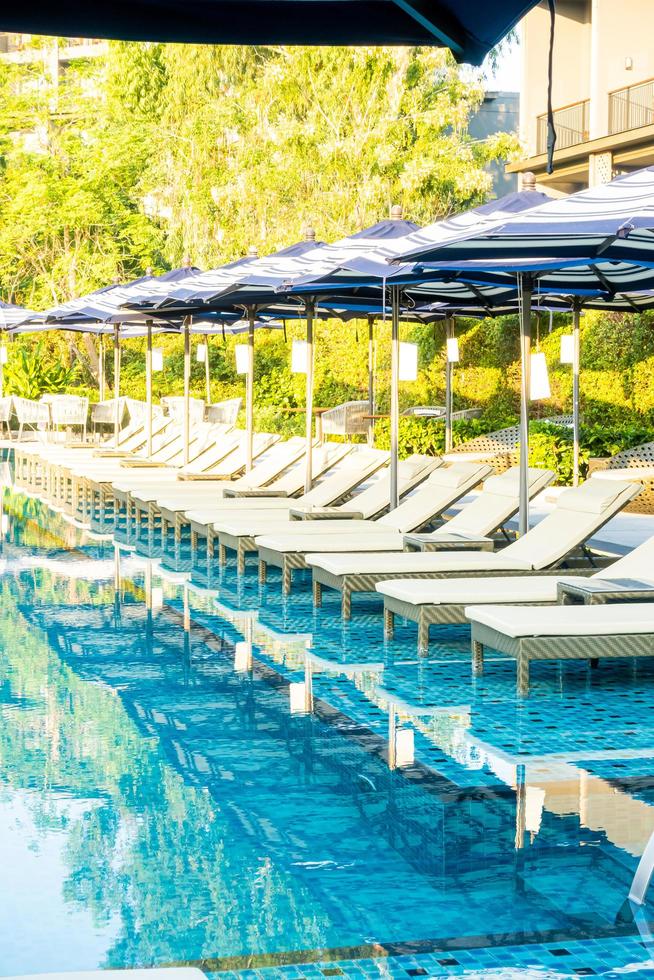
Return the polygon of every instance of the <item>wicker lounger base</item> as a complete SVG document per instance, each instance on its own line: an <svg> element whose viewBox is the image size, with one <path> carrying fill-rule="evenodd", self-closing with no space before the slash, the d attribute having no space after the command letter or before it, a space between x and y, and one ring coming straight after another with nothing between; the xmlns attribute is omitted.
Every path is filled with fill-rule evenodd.
<svg viewBox="0 0 654 980"><path fill-rule="evenodd" d="M351 605L353 593L375 592L378 583L392 579L410 579L433 580L452 577L450 572L407 572L351 574L337 575L313 565L313 602L318 608L322 602L322 589L326 587L341 592L341 614L344 619L351 619ZM517 570L496 569L485 571L456 571L456 578L472 578L502 576L516 576L530 574L523 569ZM533 574L546 575L562 575L562 568L539 570ZM584 566L575 569L575 574L591 574L598 569Z"/></svg>
<svg viewBox="0 0 654 980"><path fill-rule="evenodd" d="M284 595L290 594L292 586L292 570L297 569L303 569L308 568L304 554L293 552L280 552L266 548L258 547L259 559L259 580L261 584L265 584L267 580L267 566L272 565L282 569L282 591Z"/></svg>
<svg viewBox="0 0 654 980"><path fill-rule="evenodd" d="M427 653L429 640L429 628L433 625L443 625L464 624L468 622L464 610L471 603L459 604L416 604L388 596L384 596L384 635L386 639L392 639L394 632L394 621L396 616L400 616L417 624L418 630L417 647L420 654ZM524 604L532 606L555 605L555 601L547 602L530 602Z"/></svg>
<svg viewBox="0 0 654 980"><path fill-rule="evenodd" d="M257 552L254 536L248 535L235 535L220 531L215 533L218 540L218 547L219 565L224 566L227 560L226 551L231 550L236 551L237 561L237 570L238 574L243 574L245 570L246 553L251 552Z"/></svg>
<svg viewBox="0 0 654 980"><path fill-rule="evenodd" d="M599 659L622 659L636 657L654 656L654 634L630 634L579 636L539 636L511 637L483 624L473 623L471 639L472 647L473 671L477 675L483 672L485 646L515 658L517 663L517 694L522 697L529 695L530 677L530 661L535 660L559 660L582 659L590 660L595 667Z"/></svg>

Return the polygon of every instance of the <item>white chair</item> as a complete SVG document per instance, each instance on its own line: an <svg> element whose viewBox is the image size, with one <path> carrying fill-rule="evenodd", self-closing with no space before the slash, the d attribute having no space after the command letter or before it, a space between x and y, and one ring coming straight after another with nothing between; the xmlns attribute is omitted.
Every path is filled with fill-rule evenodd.
<svg viewBox="0 0 654 980"><path fill-rule="evenodd" d="M50 423L50 409L48 404L42 401L39 402L18 396L13 396L13 403L14 411L19 425L18 436L18 441L22 440L23 432L26 427L35 432L40 433L45 433Z"/></svg>
<svg viewBox="0 0 654 980"><path fill-rule="evenodd" d="M235 426L242 403L242 398L229 399L206 407L206 420L213 423L219 422Z"/></svg>
<svg viewBox="0 0 654 980"><path fill-rule="evenodd" d="M62 394L47 394L42 397L41 402L49 406L51 432L56 433L60 428L69 429L78 428L82 429L83 439L86 442L89 401L88 397Z"/></svg>
<svg viewBox="0 0 654 980"><path fill-rule="evenodd" d="M12 396L0 398L0 427L6 427L8 438L11 439L10 421L13 413L13 400Z"/></svg>
<svg viewBox="0 0 654 980"><path fill-rule="evenodd" d="M166 396L161 399L161 405L165 413L171 417L176 421L182 422L184 415L184 407L185 399L181 396ZM204 421L205 412L205 403L203 399L189 398L189 412L191 424ZM209 421L217 421L214 418Z"/></svg>
<svg viewBox="0 0 654 980"><path fill-rule="evenodd" d="M348 436L368 433L370 426L370 401L350 401L323 412L321 418L322 435L331 435Z"/></svg>

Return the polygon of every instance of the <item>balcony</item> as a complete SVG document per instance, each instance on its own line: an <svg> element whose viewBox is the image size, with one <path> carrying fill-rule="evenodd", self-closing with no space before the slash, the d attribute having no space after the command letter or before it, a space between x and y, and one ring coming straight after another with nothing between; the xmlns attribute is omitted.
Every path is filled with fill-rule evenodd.
<svg viewBox="0 0 654 980"><path fill-rule="evenodd" d="M614 91L609 94L609 134L613 135L646 126L654 124L654 78L641 83Z"/></svg>
<svg viewBox="0 0 654 980"><path fill-rule="evenodd" d="M588 141L589 135L590 100L583 100L558 109L554 111L554 123L557 134L556 149L564 149ZM547 113L537 116L537 154L545 153L547 149Z"/></svg>

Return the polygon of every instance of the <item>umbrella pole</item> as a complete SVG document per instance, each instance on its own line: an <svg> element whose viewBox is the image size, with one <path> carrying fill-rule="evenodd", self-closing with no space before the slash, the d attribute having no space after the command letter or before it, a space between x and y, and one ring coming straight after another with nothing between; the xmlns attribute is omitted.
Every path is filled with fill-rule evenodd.
<svg viewBox="0 0 654 980"><path fill-rule="evenodd" d="M313 411L314 360L313 347L313 329L314 307L313 301L309 300L306 304L306 355L307 359L306 370L306 422L305 426L306 440L306 460L305 483L305 494L310 491L313 483L312 464L312 449L313 435L312 431Z"/></svg>
<svg viewBox="0 0 654 980"><path fill-rule="evenodd" d="M115 323L114 330L114 431L114 444L117 449L119 439L120 415L120 381L121 363L120 340L120 325Z"/></svg>
<svg viewBox="0 0 654 980"><path fill-rule="evenodd" d="M399 501L398 486L399 430L399 319L400 301L399 290L398 286L391 286L391 310L392 314L391 333L391 387L390 410L390 447L391 455L390 468L390 510L396 509Z"/></svg>
<svg viewBox="0 0 654 980"><path fill-rule="evenodd" d="M149 458L152 452L153 414L152 395L152 321L148 320L146 325L147 329L146 364L146 453Z"/></svg>
<svg viewBox="0 0 654 980"><path fill-rule="evenodd" d="M374 386L374 317L369 315L368 320L368 390L369 412L370 417L368 429L368 442L370 446L374 445L374 419L375 409Z"/></svg>
<svg viewBox="0 0 654 980"><path fill-rule="evenodd" d="M105 355L104 338L103 334L100 334L99 341L99 400L102 402L105 398Z"/></svg>
<svg viewBox="0 0 654 980"><path fill-rule="evenodd" d="M519 535L524 535L529 530L529 504L528 481L529 453L529 407L531 351L531 314L532 282L530 278L521 274L519 278L520 321L521 371L520 439L519 514Z"/></svg>
<svg viewBox="0 0 654 980"><path fill-rule="evenodd" d="M211 382L210 373L209 350L209 339L208 335L204 335L205 351L205 374L206 404L208 407L211 403Z"/></svg>
<svg viewBox="0 0 654 980"><path fill-rule="evenodd" d="M449 355L448 347L446 342L446 361L445 384L445 452L450 452L452 449L452 376L453 370ZM448 317L446 321L446 340L451 339L454 335L454 318Z"/></svg>
<svg viewBox="0 0 654 980"><path fill-rule="evenodd" d="M573 485L578 487L579 481L580 435L580 381L579 377L580 369L580 302L575 301L573 312L573 363L572 367L573 385Z"/></svg>
<svg viewBox="0 0 654 980"><path fill-rule="evenodd" d="M184 391L183 414L183 465L187 466L189 462L190 450L190 378L191 356L190 329L190 317L186 316L184 320Z"/></svg>
<svg viewBox="0 0 654 980"><path fill-rule="evenodd" d="M255 316L255 308L251 305L248 309L248 350L246 384L246 472L250 472L253 465L253 440L254 410L253 406L254 360Z"/></svg>

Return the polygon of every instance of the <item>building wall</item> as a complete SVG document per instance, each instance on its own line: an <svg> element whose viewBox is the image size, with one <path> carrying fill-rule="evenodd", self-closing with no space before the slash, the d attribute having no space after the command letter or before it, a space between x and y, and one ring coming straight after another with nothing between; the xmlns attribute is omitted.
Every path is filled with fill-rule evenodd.
<svg viewBox="0 0 654 980"><path fill-rule="evenodd" d="M654 1L649 0L558 0L557 7L554 58L553 107L557 109L585 99L591 99L589 135L590 139L606 136L609 130L609 104L608 95L611 91L654 78ZM549 35L549 11L542 3L527 14L522 23L521 33L522 51L522 82L520 112L520 134L530 156L537 154L537 117L547 110L546 84Z"/></svg>
<svg viewBox="0 0 654 980"><path fill-rule="evenodd" d="M554 59L553 106L557 108L590 98L590 57L591 45L590 0L558 0L557 8ZM527 149L527 156L535 155L537 144L537 117L547 110L547 73L550 27L549 9L541 4L530 11L523 21L521 29L522 70L520 110L520 136Z"/></svg>

